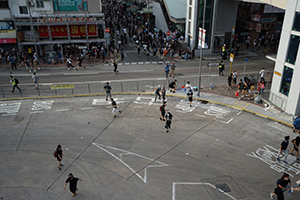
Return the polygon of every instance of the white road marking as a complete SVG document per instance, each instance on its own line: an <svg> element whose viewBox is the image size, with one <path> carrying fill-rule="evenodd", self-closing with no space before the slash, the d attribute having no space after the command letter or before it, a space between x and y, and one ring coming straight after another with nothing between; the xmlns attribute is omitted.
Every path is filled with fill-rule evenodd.
<svg viewBox="0 0 300 200"><path fill-rule="evenodd" d="M183 113L187 113L187 112L179 110L176 110L176 112Z"/></svg>
<svg viewBox="0 0 300 200"><path fill-rule="evenodd" d="M122 66L124 64L122 63L118 63L119 66Z"/></svg>
<svg viewBox="0 0 300 200"><path fill-rule="evenodd" d="M152 64L157 64L157 62L155 61L153 61Z"/></svg>
<svg viewBox="0 0 300 200"><path fill-rule="evenodd" d="M34 102L32 107L31 110L35 112L31 112L34 113L38 113L42 112L46 110L50 110L52 105L54 101L44 101L40 102Z"/></svg>
<svg viewBox="0 0 300 200"><path fill-rule="evenodd" d="M172 200L176 200L175 196L176 194L176 185L200 185L209 186L215 189L219 192L225 195L233 200L237 200L236 199L227 193L218 188L210 183L189 182L173 182L172 193Z"/></svg>
<svg viewBox="0 0 300 200"><path fill-rule="evenodd" d="M218 121L223 123L228 124L234 119L232 117L230 120L226 122L226 121L215 119L215 121Z"/></svg>
<svg viewBox="0 0 300 200"><path fill-rule="evenodd" d="M90 110L95 108L92 107L85 107L80 109L84 110Z"/></svg>
<svg viewBox="0 0 300 200"><path fill-rule="evenodd" d="M136 62L132 62L131 65L136 65L138 63Z"/></svg>
<svg viewBox="0 0 300 200"><path fill-rule="evenodd" d="M138 62L138 64L144 64L144 62Z"/></svg>
<svg viewBox="0 0 300 200"><path fill-rule="evenodd" d="M20 108L21 104L22 103L3 103L5 104L0 104L0 113L3 113L2 116L6 116L14 114L15 115L17 114Z"/></svg>
<svg viewBox="0 0 300 200"><path fill-rule="evenodd" d="M130 170L139 178L145 183L147 182L147 168L152 167L165 167L169 165L159 161L137 154L132 152L127 151L113 147L95 143L92 144L96 146L96 147L104 151L113 157L120 162ZM130 155L145 159L158 164L154 165L149 165L144 168L144 175L143 177L140 175L132 168L126 163L122 160L122 156L127 156L125 155ZM106 149L111 149L115 151L119 151L121 153L117 156Z"/></svg>
<svg viewBox="0 0 300 200"><path fill-rule="evenodd" d="M81 75L98 75L99 73L98 72L86 73L79 73L73 72L75 73L63 73L64 76L68 76Z"/></svg>
<svg viewBox="0 0 300 200"><path fill-rule="evenodd" d="M14 113L10 114L2 114L2 116L15 116L16 114L17 113Z"/></svg>
<svg viewBox="0 0 300 200"><path fill-rule="evenodd" d="M194 114L197 116L201 116L200 117L206 118L206 116L198 114Z"/></svg>
<svg viewBox="0 0 300 200"><path fill-rule="evenodd" d="M104 99L94 99L92 103L93 107L95 105L110 105L111 103L111 101L107 101ZM114 98L114 100L117 104L124 103L124 98Z"/></svg>
<svg viewBox="0 0 300 200"><path fill-rule="evenodd" d="M162 64L165 62L160 61L157 63Z"/></svg>
<svg viewBox="0 0 300 200"><path fill-rule="evenodd" d="M43 111L33 111L35 112L30 112L30 114L34 114L43 113Z"/></svg>
<svg viewBox="0 0 300 200"><path fill-rule="evenodd" d="M145 62L145 64L150 64L150 62Z"/></svg>
<svg viewBox="0 0 300 200"><path fill-rule="evenodd" d="M69 111L69 109L68 109L60 109L55 111L58 111L56 112Z"/></svg>
<svg viewBox="0 0 300 200"><path fill-rule="evenodd" d="M264 148L260 148L255 152L251 152L251 154L245 154L250 157L256 158L269 165L271 169L272 169L280 173L284 172L287 173L292 177L294 177L292 173L293 171L296 175L300 175L300 164L295 162L296 161L296 157L294 156L288 155L286 160L288 164L287 164L283 162L278 162L276 159L278 155L279 149L277 149L269 145L266 145L262 147ZM279 154L279 159L280 159L285 156L282 153L280 156Z"/></svg>
<svg viewBox="0 0 300 200"><path fill-rule="evenodd" d="M130 63L125 63L125 65L130 65Z"/></svg>
<svg viewBox="0 0 300 200"><path fill-rule="evenodd" d="M236 114L239 115L243 112L241 111Z"/></svg>

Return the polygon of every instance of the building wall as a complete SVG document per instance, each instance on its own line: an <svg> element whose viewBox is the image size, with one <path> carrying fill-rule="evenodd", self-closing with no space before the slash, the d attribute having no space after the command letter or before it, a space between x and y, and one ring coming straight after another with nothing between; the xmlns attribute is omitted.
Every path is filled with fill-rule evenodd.
<svg viewBox="0 0 300 200"><path fill-rule="evenodd" d="M9 9L0 9L0 13L1 13L0 17L0 21L1 21L4 20L2 21L7 20L11 20L11 16L10 11Z"/></svg>
<svg viewBox="0 0 300 200"><path fill-rule="evenodd" d="M101 13L102 11L101 4L101 0L89 0L88 3L88 12L91 13Z"/></svg>
<svg viewBox="0 0 300 200"><path fill-rule="evenodd" d="M153 14L155 17L155 26L159 29L160 29L164 32L168 31L168 27L164 16L162 11L161 6L159 3L155 2L153 2Z"/></svg>
<svg viewBox="0 0 300 200"><path fill-rule="evenodd" d="M237 1L223 0L218 0L217 13L216 20L216 24L215 31L219 33L231 32L232 26L236 26L236 19L238 6L238 2Z"/></svg>
<svg viewBox="0 0 300 200"><path fill-rule="evenodd" d="M296 58L295 63L292 64L287 62L287 56L289 56L290 43L292 35L300 36L300 31L292 31L295 17L295 11L300 12L300 3L296 0L289 0L286 8L286 12L283 25L278 52L277 55L274 73L272 82L271 93L275 94L270 96L269 100L276 105L280 107L283 103L283 109L288 113L294 115L300 115L299 102L300 104L300 89L299 91L300 79L296 77L300 77L300 50L298 45L298 52ZM282 94L282 82L285 81L284 74L286 67L293 69L293 74L288 95Z"/></svg>

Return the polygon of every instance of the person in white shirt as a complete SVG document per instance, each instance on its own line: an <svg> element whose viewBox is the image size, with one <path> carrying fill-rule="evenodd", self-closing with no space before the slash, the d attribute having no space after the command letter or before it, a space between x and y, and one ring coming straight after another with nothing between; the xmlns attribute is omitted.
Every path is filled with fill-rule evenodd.
<svg viewBox="0 0 300 200"><path fill-rule="evenodd" d="M261 68L263 69L259 72L260 76L260 82L263 78L264 80L265 73L266 73L264 68Z"/></svg>
<svg viewBox="0 0 300 200"><path fill-rule="evenodd" d="M188 82L187 80L187 84L185 85L186 93L190 92L189 91L190 89L191 91L192 87L189 80Z"/></svg>

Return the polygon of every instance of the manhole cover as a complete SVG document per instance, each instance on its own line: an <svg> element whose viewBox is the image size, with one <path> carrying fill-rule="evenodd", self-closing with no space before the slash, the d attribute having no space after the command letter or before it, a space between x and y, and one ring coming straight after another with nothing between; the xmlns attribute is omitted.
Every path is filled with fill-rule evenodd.
<svg viewBox="0 0 300 200"><path fill-rule="evenodd" d="M222 190L222 191L227 193L230 192L231 192L231 190L227 184L225 183L221 184L217 184L215 185L217 189L221 192L220 190Z"/></svg>

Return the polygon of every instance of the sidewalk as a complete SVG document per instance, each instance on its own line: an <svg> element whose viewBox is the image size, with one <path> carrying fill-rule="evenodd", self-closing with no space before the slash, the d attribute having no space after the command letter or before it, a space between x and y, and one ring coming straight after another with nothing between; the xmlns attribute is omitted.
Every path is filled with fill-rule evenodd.
<svg viewBox="0 0 300 200"><path fill-rule="evenodd" d="M287 114L282 112L271 105L267 107L263 103L257 104L250 101L240 100L235 97L226 96L221 94L215 94L211 92L203 91L201 88L200 97L200 98L196 97L195 92L194 95L195 99L200 100L209 102L234 108L239 110L248 112L266 118L273 120L288 126L293 127L293 116ZM170 94L167 96L179 96L186 97L186 96L185 92L181 91L178 92L174 94Z"/></svg>

